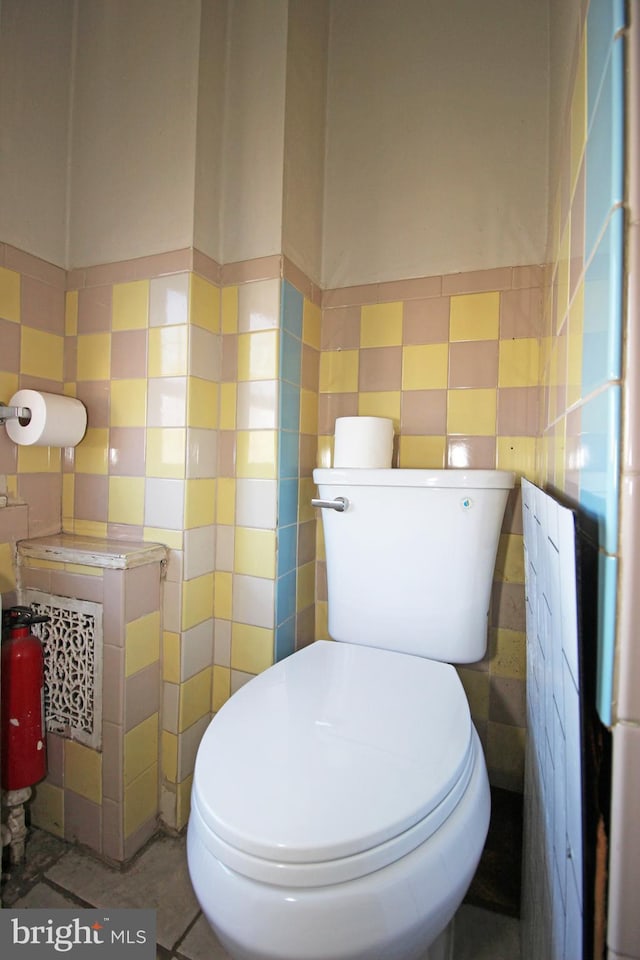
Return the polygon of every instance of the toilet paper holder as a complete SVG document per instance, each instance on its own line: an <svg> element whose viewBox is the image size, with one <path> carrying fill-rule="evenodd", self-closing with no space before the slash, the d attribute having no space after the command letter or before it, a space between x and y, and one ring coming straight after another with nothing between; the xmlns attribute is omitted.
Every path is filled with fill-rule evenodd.
<svg viewBox="0 0 640 960"><path fill-rule="evenodd" d="M31 410L27 407L8 406L0 402L0 425L4 424L7 419L19 419L28 422L31 418Z"/></svg>

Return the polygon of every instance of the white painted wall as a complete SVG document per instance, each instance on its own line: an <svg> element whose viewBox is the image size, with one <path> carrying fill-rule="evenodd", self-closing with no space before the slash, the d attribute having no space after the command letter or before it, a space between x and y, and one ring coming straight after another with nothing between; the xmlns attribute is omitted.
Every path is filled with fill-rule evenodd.
<svg viewBox="0 0 640 960"><path fill-rule="evenodd" d="M329 8L328 0L289 0L284 148L284 181L282 249L314 282L319 283L321 278L326 102Z"/></svg>
<svg viewBox="0 0 640 960"><path fill-rule="evenodd" d="M54 3L44 3L40 0L2 0L0 7L0 240L59 265L64 263L65 228L67 204L67 163L73 0L58 0Z"/></svg>
<svg viewBox="0 0 640 960"><path fill-rule="evenodd" d="M73 267L120 260L190 246L194 235L194 198L200 4L187 0L83 0L78 4L71 148L71 198L67 263Z"/></svg>
<svg viewBox="0 0 640 960"><path fill-rule="evenodd" d="M282 214L287 25L287 0L229 0L228 59L223 147L224 161L223 200L223 260L229 262L280 253L282 248Z"/></svg>
<svg viewBox="0 0 640 960"><path fill-rule="evenodd" d="M545 0L337 0L332 0L331 12L323 258L323 284L329 287L543 261L546 235L547 189L548 9Z"/></svg>

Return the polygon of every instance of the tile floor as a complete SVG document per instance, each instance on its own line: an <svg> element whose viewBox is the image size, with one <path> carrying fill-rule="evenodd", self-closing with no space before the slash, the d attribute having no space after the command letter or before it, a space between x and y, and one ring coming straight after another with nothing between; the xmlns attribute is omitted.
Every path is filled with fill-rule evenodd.
<svg viewBox="0 0 640 960"><path fill-rule="evenodd" d="M185 838L158 834L124 871L109 867L87 852L34 828L29 837L25 863L18 868L12 868L3 877L2 897L4 908L59 908L95 906L116 907L153 907L157 909L157 960L230 960L228 955L213 934L201 913L190 884L185 855ZM520 960L519 921L515 918L465 902L456 917L453 960Z"/></svg>

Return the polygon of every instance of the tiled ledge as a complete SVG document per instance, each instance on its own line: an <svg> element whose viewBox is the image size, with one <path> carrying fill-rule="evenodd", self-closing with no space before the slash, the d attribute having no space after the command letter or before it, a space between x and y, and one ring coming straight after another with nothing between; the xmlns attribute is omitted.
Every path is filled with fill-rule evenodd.
<svg viewBox="0 0 640 960"><path fill-rule="evenodd" d="M70 534L63 533L30 540L23 540L18 543L18 555L20 559L27 558L66 563L73 563L109 569L128 569L152 563L166 561L168 553L166 547L158 543L143 543L119 540L102 540Z"/></svg>

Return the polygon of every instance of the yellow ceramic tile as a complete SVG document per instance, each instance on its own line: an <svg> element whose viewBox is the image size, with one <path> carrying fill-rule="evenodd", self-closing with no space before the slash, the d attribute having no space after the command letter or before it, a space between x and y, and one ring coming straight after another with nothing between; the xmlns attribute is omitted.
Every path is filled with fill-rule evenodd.
<svg viewBox="0 0 640 960"><path fill-rule="evenodd" d="M125 633L125 676L128 677L154 662L158 661L160 654L160 613L155 611L126 624Z"/></svg>
<svg viewBox="0 0 640 960"><path fill-rule="evenodd" d="M241 478L253 478L272 479L276 478L277 456L277 436L276 431L262 430L242 431L237 432L236 449L236 468L237 476Z"/></svg>
<svg viewBox="0 0 640 960"><path fill-rule="evenodd" d="M177 428L161 427L159 428L148 428L146 432L146 458L145 473L149 477L183 479L185 475L186 441L186 428Z"/></svg>
<svg viewBox="0 0 640 960"><path fill-rule="evenodd" d="M145 771L125 788L124 795L124 830L125 838L133 833L147 821L151 819L157 815L158 773L158 764L156 763Z"/></svg>
<svg viewBox="0 0 640 960"><path fill-rule="evenodd" d="M536 437L497 437L497 469L514 471L519 475L528 478L535 478L536 450Z"/></svg>
<svg viewBox="0 0 640 960"><path fill-rule="evenodd" d="M18 389L19 387L19 378L17 373L4 372L0 372L0 397L3 403L8 403L9 400ZM0 353L0 365L3 361L3 357Z"/></svg>
<svg viewBox="0 0 640 960"><path fill-rule="evenodd" d="M162 658L163 680L168 682L179 683L181 678L180 657L180 634L168 631L163 631L162 640Z"/></svg>
<svg viewBox="0 0 640 960"><path fill-rule="evenodd" d="M278 378L279 354L279 332L275 330L247 333L238 334L238 381L263 380L270 380Z"/></svg>
<svg viewBox="0 0 640 960"><path fill-rule="evenodd" d="M102 568L91 566L86 564L70 563L64 563L64 570L68 573L77 574L85 576L91 576L101 578L103 573Z"/></svg>
<svg viewBox="0 0 640 960"><path fill-rule="evenodd" d="M258 577L275 578L276 560L276 535L274 530L259 529L243 527L236 527L234 549L234 572Z"/></svg>
<svg viewBox="0 0 640 960"><path fill-rule="evenodd" d="M224 287L221 292L221 322L223 334L233 334L237 332L238 328L238 286Z"/></svg>
<svg viewBox="0 0 640 960"><path fill-rule="evenodd" d="M221 619L232 620L232 575L230 572L216 571L214 575L214 587L215 591L214 612L216 619Z"/></svg>
<svg viewBox="0 0 640 960"><path fill-rule="evenodd" d="M162 768L163 776L174 784L177 780L178 742L178 737L174 734L162 730Z"/></svg>
<svg viewBox="0 0 640 960"><path fill-rule="evenodd" d="M8 495L11 500L16 500L17 496L18 478L16 474L8 474L5 479L6 479L6 491Z"/></svg>
<svg viewBox="0 0 640 960"><path fill-rule="evenodd" d="M63 474L62 481L62 512L64 518L72 518L74 514L75 479L74 474Z"/></svg>
<svg viewBox="0 0 640 960"><path fill-rule="evenodd" d="M450 341L497 339L499 332L499 311L500 297L497 291L487 293L469 294L452 296L450 300Z"/></svg>
<svg viewBox="0 0 640 960"><path fill-rule="evenodd" d="M190 812L190 804L192 788L193 776L191 773L185 780L177 784L176 797L176 829L181 830L187 824Z"/></svg>
<svg viewBox="0 0 640 960"><path fill-rule="evenodd" d="M218 384L194 377L187 377L187 425L191 427L214 429L218 427Z"/></svg>
<svg viewBox="0 0 640 960"><path fill-rule="evenodd" d="M63 378L64 356L64 337L25 326L21 326L20 371L23 375L28 375L62 382Z"/></svg>
<svg viewBox="0 0 640 960"><path fill-rule="evenodd" d="M181 630L186 630L204 621L213 617L214 597L214 584L213 573L207 573L192 580L184 581L182 587L182 619Z"/></svg>
<svg viewBox="0 0 640 960"><path fill-rule="evenodd" d="M194 723L210 712L211 698L212 667L207 667L183 683L180 688L179 701L178 726L179 732L186 730Z"/></svg>
<svg viewBox="0 0 640 960"><path fill-rule="evenodd" d="M78 291L67 291L65 298L65 336L77 336L78 312Z"/></svg>
<svg viewBox="0 0 640 960"><path fill-rule="evenodd" d="M188 325L151 327L149 331L149 349L148 372L149 377L176 376L186 376L188 359Z"/></svg>
<svg viewBox="0 0 640 960"><path fill-rule="evenodd" d="M121 331L146 328L149 324L149 280L144 280L114 284L112 299L112 329Z"/></svg>
<svg viewBox="0 0 640 960"><path fill-rule="evenodd" d="M216 497L216 480L207 478L186 479L185 488L185 503L184 524L186 529L211 525L215 523Z"/></svg>
<svg viewBox="0 0 640 960"><path fill-rule="evenodd" d="M125 786L129 784L144 771L156 763L158 758L158 729L159 721L157 712L126 732L124 736L124 762L123 773Z"/></svg>
<svg viewBox="0 0 640 960"><path fill-rule="evenodd" d="M448 344L445 343L403 346L402 367L402 386L404 390L446 389L448 381Z"/></svg>
<svg viewBox="0 0 640 960"><path fill-rule="evenodd" d="M30 473L59 473L61 469L61 448L38 446L18 446L17 469L19 474Z"/></svg>
<svg viewBox="0 0 640 960"><path fill-rule="evenodd" d="M523 537L517 534L503 534L500 536L495 571L495 578L500 581L515 583L524 583L524 570Z"/></svg>
<svg viewBox="0 0 640 960"><path fill-rule="evenodd" d="M191 323L215 333L220 332L220 290L215 285L196 274L191 273L190 278L190 289L189 318Z"/></svg>
<svg viewBox="0 0 640 960"><path fill-rule="evenodd" d="M13 557L13 549L10 543L0 543L0 594L15 590L16 586L16 581Z"/></svg>
<svg viewBox="0 0 640 960"><path fill-rule="evenodd" d="M322 312L320 307L305 298L303 304L303 315L302 338L304 343L318 350L320 349L321 321Z"/></svg>
<svg viewBox="0 0 640 960"><path fill-rule="evenodd" d="M313 481L312 477L300 477L299 482L298 507L298 522L303 523L307 521L315 520L317 516L317 510L311 504L311 499L316 496L316 486Z"/></svg>
<svg viewBox="0 0 640 960"><path fill-rule="evenodd" d="M77 384L70 382L65 382L63 386L63 395L75 398L77 395Z"/></svg>
<svg viewBox="0 0 640 960"><path fill-rule="evenodd" d="M487 732L487 744L486 751L488 768L492 771L496 784L506 789L521 790L524 770L525 729L489 721Z"/></svg>
<svg viewBox="0 0 640 960"><path fill-rule="evenodd" d="M40 828L60 838L64 838L64 789L43 781L35 786L33 794L29 802L29 812L32 825Z"/></svg>
<svg viewBox="0 0 640 960"><path fill-rule="evenodd" d="M110 380L110 363L111 337L109 333L96 333L94 334L82 334L77 336L77 368L76 377L78 381Z"/></svg>
<svg viewBox="0 0 640 960"><path fill-rule="evenodd" d="M396 432L399 428L401 405L401 391L365 391L358 394L358 416L366 416L383 417L393 419Z"/></svg>
<svg viewBox="0 0 640 960"><path fill-rule="evenodd" d="M213 671L212 696L212 711L217 712L230 697L230 684L231 672L228 667L216 666L214 664Z"/></svg>
<svg viewBox="0 0 640 960"><path fill-rule="evenodd" d="M567 312L568 306L570 275L570 249L571 219L569 215L565 225L560 244L556 276L556 305L555 332L559 332Z"/></svg>
<svg viewBox="0 0 640 960"><path fill-rule="evenodd" d="M224 383L220 385L220 403L219 428L225 430L235 430L236 426L237 392L237 388L235 383Z"/></svg>
<svg viewBox="0 0 640 960"><path fill-rule="evenodd" d="M443 469L445 464L446 440L445 436L401 436L399 442L399 467L406 469Z"/></svg>
<svg viewBox="0 0 640 960"><path fill-rule="evenodd" d="M318 394L314 391L308 390L303 388L301 391L300 402L300 432L304 434L316 435L318 426Z"/></svg>
<svg viewBox="0 0 640 960"><path fill-rule="evenodd" d="M373 347L397 345L402 344L402 333L403 305L401 301L363 306L361 310L360 347Z"/></svg>
<svg viewBox="0 0 640 960"><path fill-rule="evenodd" d="M54 569L60 571L64 568L64 564L59 561L52 561L36 558L24 558L23 565L30 569Z"/></svg>
<svg viewBox="0 0 640 960"><path fill-rule="evenodd" d="M475 670L458 666L457 670L465 690L471 711L474 720L487 720L489 715L490 676L488 672Z"/></svg>
<svg viewBox="0 0 640 960"><path fill-rule="evenodd" d="M330 436L322 435L318 437L317 458L317 466L323 468L331 468L333 461L333 451L334 437Z"/></svg>
<svg viewBox="0 0 640 960"><path fill-rule="evenodd" d="M310 562L298 567L297 576L296 595L297 611L301 611L312 605L315 600L315 561Z"/></svg>
<svg viewBox="0 0 640 960"><path fill-rule="evenodd" d="M75 448L75 473L104 474L108 473L109 444L109 428L88 428L83 439Z"/></svg>
<svg viewBox="0 0 640 960"><path fill-rule="evenodd" d="M494 650L494 654L491 660L490 669L492 675L507 677L524 680L526 672L526 633L502 628L497 628L492 639Z"/></svg>
<svg viewBox="0 0 640 960"><path fill-rule="evenodd" d="M102 754L72 740L66 740L64 752L64 779L65 789L70 789L97 804L102 804Z"/></svg>
<svg viewBox="0 0 640 960"><path fill-rule="evenodd" d="M150 527L144 527L143 532L143 542L149 542L160 543L173 550L182 550L183 546L183 534L181 530L173 530Z"/></svg>
<svg viewBox="0 0 640 960"><path fill-rule="evenodd" d="M75 519L73 532L77 535L81 536L94 537L100 539L107 539L107 523L98 521L81 520Z"/></svg>
<svg viewBox="0 0 640 960"><path fill-rule="evenodd" d="M112 523L138 525L142 525L144 520L144 508L145 486L144 478L130 477L109 477L108 504L108 521Z"/></svg>
<svg viewBox="0 0 640 960"><path fill-rule="evenodd" d="M315 608L315 635L317 639L329 639L328 626L328 605L326 601L316 601Z"/></svg>
<svg viewBox="0 0 640 960"><path fill-rule="evenodd" d="M235 482L234 478L219 477L217 483L217 498L216 517L217 523L225 525L234 525L235 521Z"/></svg>
<svg viewBox="0 0 640 960"><path fill-rule="evenodd" d="M519 387L536 386L539 382L539 352L538 341L533 338L522 338L524 339L503 340L499 341L499 365L498 386L503 387Z"/></svg>
<svg viewBox="0 0 640 960"><path fill-rule="evenodd" d="M232 628L231 653L231 668L253 674L259 674L273 663L274 634L271 629L238 623L233 623Z"/></svg>
<svg viewBox="0 0 640 960"><path fill-rule="evenodd" d="M359 350L344 350L342 351L326 351L320 354L319 379L319 389L321 393L333 393L358 392Z"/></svg>
<svg viewBox="0 0 640 960"><path fill-rule="evenodd" d="M111 382L110 421L111 426L146 426L147 381L143 378L136 379L115 380Z"/></svg>
<svg viewBox="0 0 640 960"><path fill-rule="evenodd" d="M571 406L581 398L582 368L584 313L584 286L582 282L577 289L570 307L567 343L567 407Z"/></svg>
<svg viewBox="0 0 640 960"><path fill-rule="evenodd" d="M449 390L447 396L447 433L472 436L479 435L496 435L496 415L497 389L468 389L466 390Z"/></svg>
<svg viewBox="0 0 640 960"><path fill-rule="evenodd" d="M0 266L0 317L9 321L20 323L21 317L21 278L18 272Z"/></svg>

